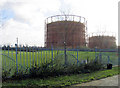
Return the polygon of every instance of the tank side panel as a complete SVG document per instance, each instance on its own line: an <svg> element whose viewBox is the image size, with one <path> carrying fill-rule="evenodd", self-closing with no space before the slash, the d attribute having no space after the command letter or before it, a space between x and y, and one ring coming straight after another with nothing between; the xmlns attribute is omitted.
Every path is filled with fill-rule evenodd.
<svg viewBox="0 0 120 88"><path fill-rule="evenodd" d="M52 44L54 47L64 47L64 43L66 40L67 47L70 48L74 48L82 46L85 46L85 41L86 43L85 38L85 25L83 23L71 21L57 21L59 22L55 22L48 24L47 25L47 34L46 43L47 47L51 47Z"/></svg>
<svg viewBox="0 0 120 88"><path fill-rule="evenodd" d="M93 36L89 38L89 48L98 48L102 49L115 48L116 46L115 37L111 36Z"/></svg>

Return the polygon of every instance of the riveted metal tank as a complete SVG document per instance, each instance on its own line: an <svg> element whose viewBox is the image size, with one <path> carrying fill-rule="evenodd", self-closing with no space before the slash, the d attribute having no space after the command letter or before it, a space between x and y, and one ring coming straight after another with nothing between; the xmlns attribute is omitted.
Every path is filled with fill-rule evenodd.
<svg viewBox="0 0 120 88"><path fill-rule="evenodd" d="M87 22L84 17L73 15L55 15L57 16L52 16L47 18L45 21L45 46L48 47L52 47L50 46L57 47L64 47L64 43L66 43L66 46L69 48L74 48L79 47L86 46L86 34L87 26L86 24Z"/></svg>
<svg viewBox="0 0 120 88"><path fill-rule="evenodd" d="M89 48L97 48L102 49L115 48L116 46L116 38L113 36L99 35L95 36L93 36L89 37L89 45L88 43Z"/></svg>

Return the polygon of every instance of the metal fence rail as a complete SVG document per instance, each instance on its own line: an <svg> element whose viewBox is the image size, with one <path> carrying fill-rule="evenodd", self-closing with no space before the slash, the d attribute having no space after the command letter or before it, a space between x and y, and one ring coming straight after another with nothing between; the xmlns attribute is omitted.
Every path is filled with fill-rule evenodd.
<svg viewBox="0 0 120 88"><path fill-rule="evenodd" d="M94 60L98 60L102 63L106 65L108 63L112 63L114 65L118 65L118 56L117 49L66 49L66 56L67 60L65 60L65 49L56 49L52 48L52 47L48 49L49 48L36 47L20 46L18 47L16 43L15 47L7 46L5 46L1 47L2 51L2 68L5 70L9 70L10 68L13 72L15 71L19 72L20 70L24 70L24 71L29 68L36 65L41 66L45 64L54 64L54 63L58 64L58 63L62 65L66 64L67 65L78 64L76 65L83 63L88 63L85 61L90 60L88 61Z"/></svg>

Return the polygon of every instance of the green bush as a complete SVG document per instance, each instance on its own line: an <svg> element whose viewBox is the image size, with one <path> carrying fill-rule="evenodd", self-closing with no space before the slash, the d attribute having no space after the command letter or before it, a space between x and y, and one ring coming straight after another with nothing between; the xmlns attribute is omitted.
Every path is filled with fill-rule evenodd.
<svg viewBox="0 0 120 88"><path fill-rule="evenodd" d="M7 79L8 78L9 78L11 70L11 69L8 70L2 69L2 79L3 81Z"/></svg>
<svg viewBox="0 0 120 88"><path fill-rule="evenodd" d="M88 62L86 65L85 63L78 65L65 65L58 67L55 66L57 65L53 65L49 63L45 64L44 64L40 66L35 63L36 64L32 65L32 67L28 69L26 69L26 70L23 74L23 71L15 71L12 77L12 78L17 79L29 77L30 78L36 78L34 77L44 78L56 76L65 75L78 74L85 73L89 73L100 70L104 69L104 68L103 64L102 64L97 61L90 61L92 62ZM7 77L10 73L10 69L8 72L4 71L3 76L4 79L7 78Z"/></svg>
<svg viewBox="0 0 120 88"><path fill-rule="evenodd" d="M104 69L104 68L103 64L102 64L97 61L92 61L94 62L90 62L86 64L82 64L78 66L77 65L65 66L58 68L57 69L54 65L53 67L48 65L49 64L46 64L40 67L36 65L31 68L30 71L30 76L33 77L38 77L39 76L41 78L52 76L53 76L68 75L73 74L88 73Z"/></svg>
<svg viewBox="0 0 120 88"><path fill-rule="evenodd" d="M28 77L28 68L23 71L24 70L17 70L19 71L15 70L15 71L11 78L14 79L19 79L17 80L22 79L23 79L27 77Z"/></svg>
<svg viewBox="0 0 120 88"><path fill-rule="evenodd" d="M84 65L84 72L86 73L95 72L93 71L103 70L105 68L103 64L97 61L92 61Z"/></svg>

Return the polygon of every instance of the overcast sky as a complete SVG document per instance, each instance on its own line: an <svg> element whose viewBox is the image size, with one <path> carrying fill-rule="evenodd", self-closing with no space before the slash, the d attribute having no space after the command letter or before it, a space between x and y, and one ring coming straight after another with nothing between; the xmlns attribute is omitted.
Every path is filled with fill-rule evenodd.
<svg viewBox="0 0 120 88"><path fill-rule="evenodd" d="M50 16L62 14L61 13L60 11L65 11L66 13L70 12L70 14L77 15L85 17L88 23L88 33L99 32L105 33L109 35L115 35L116 33L116 37L118 40L117 36L118 32L118 1L120 0L0 0L0 39L2 39L0 42L0 44L8 44L13 45L17 42L16 41L17 36L19 40L19 44L43 46L44 42L44 22L46 18Z"/></svg>

